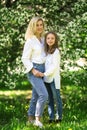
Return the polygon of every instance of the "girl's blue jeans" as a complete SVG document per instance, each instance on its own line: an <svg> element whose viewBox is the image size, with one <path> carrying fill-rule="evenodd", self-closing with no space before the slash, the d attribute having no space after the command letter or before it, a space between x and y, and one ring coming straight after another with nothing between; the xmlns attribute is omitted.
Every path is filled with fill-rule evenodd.
<svg viewBox="0 0 87 130"><path fill-rule="evenodd" d="M49 99L49 102L48 102L48 114L49 114L50 120L54 120L56 115L56 119L62 119L62 100L60 95L60 89L56 89L55 86L54 82L51 82L51 83L46 83L45 85L46 85L46 87L49 95L49 98L48 98ZM55 112L55 109L54 109L54 101L56 106L56 112ZM56 114L55 114L56 113Z"/></svg>
<svg viewBox="0 0 87 130"><path fill-rule="evenodd" d="M38 77L34 76L30 71L27 75L28 79L32 86L32 97L30 101L30 106L28 112L28 116L37 116L41 117L43 113L44 107L46 103L46 102L48 99L48 93L44 83L43 78ZM40 71L40 72L44 72L44 64L39 64L33 63L34 68Z"/></svg>

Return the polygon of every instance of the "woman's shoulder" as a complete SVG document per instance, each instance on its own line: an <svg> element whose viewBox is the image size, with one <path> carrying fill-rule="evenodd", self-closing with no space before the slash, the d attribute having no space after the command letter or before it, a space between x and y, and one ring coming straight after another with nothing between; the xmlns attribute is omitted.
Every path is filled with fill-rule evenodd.
<svg viewBox="0 0 87 130"><path fill-rule="evenodd" d="M32 41L35 41L35 36L30 36L26 41L26 43L30 44L34 42Z"/></svg>
<svg viewBox="0 0 87 130"><path fill-rule="evenodd" d="M29 36L27 40L27 41L31 41L36 38L35 37L33 34L33 36Z"/></svg>

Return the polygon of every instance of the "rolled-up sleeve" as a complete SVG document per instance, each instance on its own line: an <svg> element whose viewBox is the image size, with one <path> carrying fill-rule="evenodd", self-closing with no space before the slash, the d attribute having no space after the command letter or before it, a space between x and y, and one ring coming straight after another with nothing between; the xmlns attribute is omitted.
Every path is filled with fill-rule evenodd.
<svg viewBox="0 0 87 130"><path fill-rule="evenodd" d="M32 67L33 69L33 64L31 60L32 50L32 44L30 40L27 40L25 43L23 51L22 58L21 59L26 69L25 73L27 73L27 72L31 71Z"/></svg>

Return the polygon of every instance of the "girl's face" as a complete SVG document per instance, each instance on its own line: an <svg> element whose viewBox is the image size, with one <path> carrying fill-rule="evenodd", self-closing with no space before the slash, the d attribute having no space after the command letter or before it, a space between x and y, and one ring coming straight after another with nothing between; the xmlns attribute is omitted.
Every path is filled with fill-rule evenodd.
<svg viewBox="0 0 87 130"><path fill-rule="evenodd" d="M41 20L39 20L36 25L36 34L39 35L43 32L44 28L43 21Z"/></svg>
<svg viewBox="0 0 87 130"><path fill-rule="evenodd" d="M51 34L48 34L46 38L46 42L48 45L50 47L55 44L55 35L54 35L50 33Z"/></svg>

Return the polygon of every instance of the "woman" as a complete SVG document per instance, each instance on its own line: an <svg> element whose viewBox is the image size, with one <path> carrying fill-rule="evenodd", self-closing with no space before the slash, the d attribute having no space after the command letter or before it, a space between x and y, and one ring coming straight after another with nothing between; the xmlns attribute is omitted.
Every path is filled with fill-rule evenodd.
<svg viewBox="0 0 87 130"><path fill-rule="evenodd" d="M44 23L42 18L38 17L33 17L30 22L27 29L25 36L26 41L24 46L22 58L22 61L26 69L26 71L28 79L32 85L32 97L30 102L30 106L28 112L29 122L32 123L37 126L42 127L43 125L40 120L43 113L44 107L45 104L48 98L48 93L47 91L42 77L40 77L40 73L43 72L44 72L45 68L44 62L45 64L45 58L44 43L44 36L43 38L44 30ZM34 120L35 117L35 122Z"/></svg>

